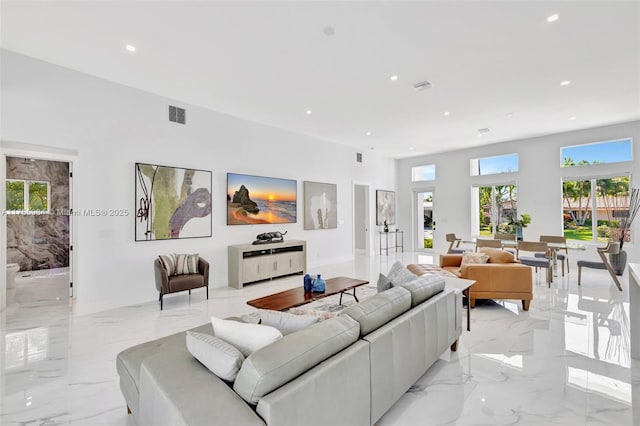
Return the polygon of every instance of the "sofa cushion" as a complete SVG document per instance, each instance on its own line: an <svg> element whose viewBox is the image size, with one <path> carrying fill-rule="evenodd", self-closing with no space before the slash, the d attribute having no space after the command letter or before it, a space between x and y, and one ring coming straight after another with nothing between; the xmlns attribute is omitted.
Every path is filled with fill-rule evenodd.
<svg viewBox="0 0 640 426"><path fill-rule="evenodd" d="M360 334L363 336L371 332L410 309L412 301L411 294L409 291L401 287L395 287L378 294L345 309L340 314L340 316L348 316L357 321L360 325ZM417 277L414 274L414 281Z"/></svg>
<svg viewBox="0 0 640 426"><path fill-rule="evenodd" d="M216 336L229 343L235 347L246 357L255 351L274 342L282 337L282 333L274 327L264 325L244 323L232 320L227 320L211 317L211 321L215 336Z"/></svg>
<svg viewBox="0 0 640 426"><path fill-rule="evenodd" d="M423 275L408 283L401 286L403 288L407 290L411 293L411 307L414 307L427 300L436 294L444 290L445 284L445 279L441 276L430 274Z"/></svg>
<svg viewBox="0 0 640 426"><path fill-rule="evenodd" d="M296 315L284 312L269 310L259 310L258 313L260 320L260 324L273 327L279 330L284 335L304 329L313 324L318 323L321 317L310 315Z"/></svg>
<svg viewBox="0 0 640 426"><path fill-rule="evenodd" d="M222 379L230 382L234 381L241 366L245 359L241 352L236 348L218 337L202 333L186 331L186 346L191 354L214 374Z"/></svg>
<svg viewBox="0 0 640 426"><path fill-rule="evenodd" d="M484 247L480 248L480 252L489 256L487 263L515 263L515 257L512 253L505 250L494 248Z"/></svg>
<svg viewBox="0 0 640 426"><path fill-rule="evenodd" d="M176 275L175 274L175 257L174 253L169 255L160 255L159 258L161 265L163 266L166 271L168 276Z"/></svg>
<svg viewBox="0 0 640 426"><path fill-rule="evenodd" d="M169 281L169 292L176 292L205 286L204 276L199 274L190 274L188 275L174 275Z"/></svg>
<svg viewBox="0 0 640 426"><path fill-rule="evenodd" d="M247 358L241 368L233 387L234 391L246 401L252 404L257 404L262 397L302 374L355 342L359 338L360 325L354 320L347 316L334 318L314 324L303 330L285 336L273 344L259 349ZM314 396L309 394L305 398Z"/></svg>

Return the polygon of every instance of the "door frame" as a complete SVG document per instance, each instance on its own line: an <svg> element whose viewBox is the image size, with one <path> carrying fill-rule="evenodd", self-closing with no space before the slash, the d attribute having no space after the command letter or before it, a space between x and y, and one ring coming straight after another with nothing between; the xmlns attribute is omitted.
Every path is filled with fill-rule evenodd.
<svg viewBox="0 0 640 426"><path fill-rule="evenodd" d="M352 231L352 249L354 255L359 254L367 256L373 256L375 252L371 249L374 245L372 239L372 234L371 230L372 224L371 211L372 213L371 204L371 186L369 182L352 181L352 224L353 222ZM356 217L356 186L365 187L364 213L365 219L365 247L364 251L356 248L356 232L359 221Z"/></svg>
<svg viewBox="0 0 640 426"><path fill-rule="evenodd" d="M423 203L419 202L418 195L429 191L433 196L432 217L433 223L436 224L435 205L435 187L431 186L426 187L414 188L412 191L412 219L413 239L414 243L413 246L415 251L420 252L427 252L432 253L434 252L436 236L436 228L434 224L433 237L434 244L431 249L424 248L424 228ZM420 226L418 226L418 220L420 220Z"/></svg>
<svg viewBox="0 0 640 426"><path fill-rule="evenodd" d="M59 150L43 147L40 151L38 146L30 146L24 149L18 147L24 144L15 143L16 148L8 146L4 147L0 145L0 173L3 183L0 187L0 209L6 212L6 157L20 157L68 163L70 172L73 177L77 177L78 164L79 162L77 153L66 150ZM77 295L78 280L77 261L78 246L77 244L78 226L78 222L74 215L69 215L69 242L70 246L69 261L69 296L74 299ZM6 236L0 245L0 264L6 264L7 258L7 225L6 214L0 222L0 235ZM73 184L73 179L70 175L69 199L70 209L77 203L77 186ZM0 288L4 295L6 292L6 282L3 278L3 284ZM4 306L0 306L1 311Z"/></svg>

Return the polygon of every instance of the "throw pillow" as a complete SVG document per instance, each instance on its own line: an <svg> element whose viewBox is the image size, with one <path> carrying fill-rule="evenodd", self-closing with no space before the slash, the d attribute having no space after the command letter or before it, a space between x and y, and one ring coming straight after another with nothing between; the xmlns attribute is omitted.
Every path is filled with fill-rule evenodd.
<svg viewBox="0 0 640 426"><path fill-rule="evenodd" d="M489 260L489 256L483 253L482 253L465 252L463 255L461 265L470 264L481 264L485 263Z"/></svg>
<svg viewBox="0 0 640 426"><path fill-rule="evenodd" d="M166 271L169 276L175 275L175 255L171 254L172 255L160 255L159 258L161 264L165 269Z"/></svg>
<svg viewBox="0 0 640 426"><path fill-rule="evenodd" d="M178 275L194 274L198 273L199 254L174 254L175 262L175 274Z"/></svg>
<svg viewBox="0 0 640 426"><path fill-rule="evenodd" d="M284 312L269 310L259 310L259 316L261 321L260 324L273 327L279 330L283 336L303 329L319 321L320 317L309 315L296 315Z"/></svg>
<svg viewBox="0 0 640 426"><path fill-rule="evenodd" d="M390 281L392 286L398 286L410 282L416 278L417 276L404 267L400 261L396 261L392 266L387 275L388 280Z"/></svg>
<svg viewBox="0 0 640 426"><path fill-rule="evenodd" d="M257 350L283 337L282 333L274 327L264 325L243 323L231 320L227 320L211 317L211 321L215 335L221 339L229 343L238 349L246 357Z"/></svg>
<svg viewBox="0 0 640 426"><path fill-rule="evenodd" d="M218 337L202 333L186 331L186 344L189 351L193 356L213 373L222 379L230 382L234 381L243 363L245 358L239 350Z"/></svg>
<svg viewBox="0 0 640 426"><path fill-rule="evenodd" d="M480 248L480 252L485 254L489 256L488 263L515 263L515 256L510 252L503 250L494 248L490 248L484 247L485 248Z"/></svg>
<svg viewBox="0 0 640 426"><path fill-rule="evenodd" d="M381 273L380 272L377 284L377 290L379 293L389 289L393 286L391 282L388 277L387 277Z"/></svg>

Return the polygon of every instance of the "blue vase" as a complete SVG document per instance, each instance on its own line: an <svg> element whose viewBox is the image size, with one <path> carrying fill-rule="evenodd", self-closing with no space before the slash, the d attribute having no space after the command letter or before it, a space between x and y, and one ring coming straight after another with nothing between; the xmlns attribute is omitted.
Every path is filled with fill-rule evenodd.
<svg viewBox="0 0 640 426"><path fill-rule="evenodd" d="M313 287L313 283L311 278L309 274L305 274L304 278L303 279L304 285L303 283L305 293L311 292Z"/></svg>
<svg viewBox="0 0 640 426"><path fill-rule="evenodd" d="M320 274L318 274L317 277L314 282L313 285L312 291L315 292L320 293L325 292L326 286L326 282L322 279Z"/></svg>
<svg viewBox="0 0 640 426"><path fill-rule="evenodd" d="M516 226L516 238L518 241L522 241L523 239L523 228L520 226Z"/></svg>

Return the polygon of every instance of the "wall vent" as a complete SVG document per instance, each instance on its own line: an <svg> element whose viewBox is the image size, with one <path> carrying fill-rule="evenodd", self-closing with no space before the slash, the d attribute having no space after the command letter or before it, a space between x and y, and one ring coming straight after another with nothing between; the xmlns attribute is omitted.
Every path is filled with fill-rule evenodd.
<svg viewBox="0 0 640 426"><path fill-rule="evenodd" d="M186 111L185 109L170 105L169 108L169 119L171 122L175 122L181 124L186 124Z"/></svg>
<svg viewBox="0 0 640 426"><path fill-rule="evenodd" d="M356 160L358 163L362 163L362 153L357 153L356 156Z"/></svg>

